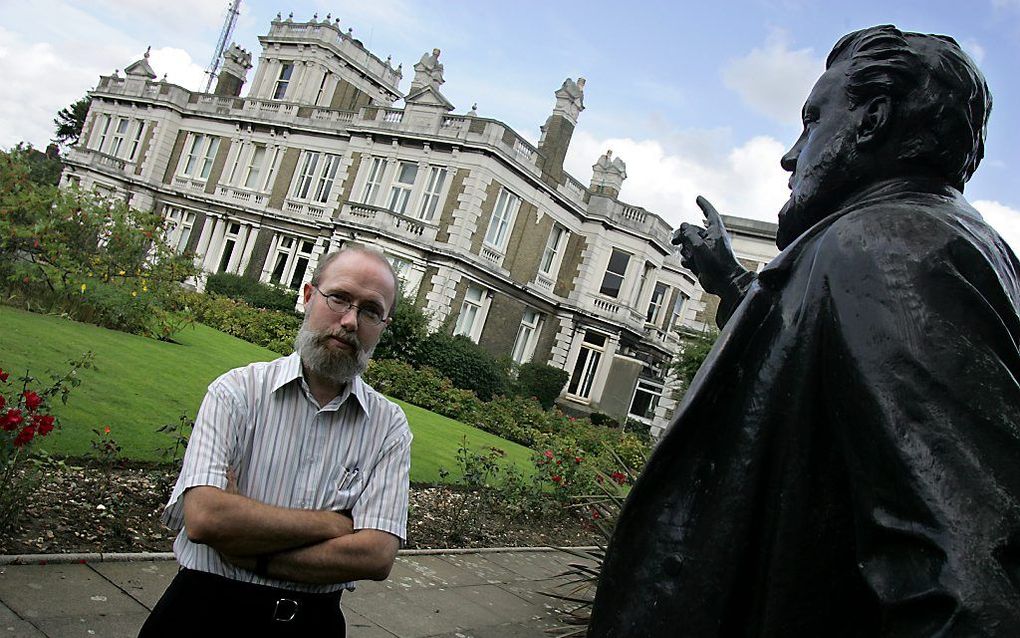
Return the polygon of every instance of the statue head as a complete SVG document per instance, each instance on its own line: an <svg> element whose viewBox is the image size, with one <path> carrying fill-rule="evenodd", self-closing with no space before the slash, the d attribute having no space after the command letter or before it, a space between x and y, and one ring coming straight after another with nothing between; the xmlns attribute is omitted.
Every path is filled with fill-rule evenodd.
<svg viewBox="0 0 1020 638"><path fill-rule="evenodd" d="M826 62L826 69L806 101L803 109L804 129L799 139L782 159L782 167L792 173L790 180L791 196L781 212L777 243L782 249L813 224L836 209L859 190L886 178L924 177L962 190L982 159L991 98L982 73L951 37L902 32L891 26L878 26L848 34L835 45Z"/></svg>

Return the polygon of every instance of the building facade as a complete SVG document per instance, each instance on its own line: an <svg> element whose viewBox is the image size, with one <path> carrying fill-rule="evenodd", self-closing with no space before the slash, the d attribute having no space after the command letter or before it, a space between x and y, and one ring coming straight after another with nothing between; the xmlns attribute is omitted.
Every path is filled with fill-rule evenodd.
<svg viewBox="0 0 1020 638"><path fill-rule="evenodd" d="M260 41L262 51L250 82L251 54L233 45L227 52L214 94L198 93L157 79L145 56L118 75L103 76L94 92L81 141L68 152L63 181L124 198L135 208L160 211L168 222L166 240L182 251L192 251L205 273L228 272L301 290L321 256L349 242L375 246L390 258L408 296L430 313L435 326L465 335L496 355L548 364L566 370L569 376L559 401L563 409L641 420L657 435L675 408L669 364L678 346L677 329L701 330L711 321L701 289L670 243L672 228L656 214L618 200L627 167L609 152L596 160L588 186L563 171L563 161L583 107L584 79L567 79L555 93L555 105L536 148L503 123L474 113L458 114L441 92L443 69L438 48L420 57L407 93L399 89L404 69L374 55L335 22L276 18Z"/></svg>

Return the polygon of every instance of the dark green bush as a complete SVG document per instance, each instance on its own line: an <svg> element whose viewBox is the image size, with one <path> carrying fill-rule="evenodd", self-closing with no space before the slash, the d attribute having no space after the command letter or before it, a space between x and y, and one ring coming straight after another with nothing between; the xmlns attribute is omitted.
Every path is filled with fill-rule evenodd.
<svg viewBox="0 0 1020 638"><path fill-rule="evenodd" d="M293 290L264 283L239 275L227 273L216 273L208 276L206 283L206 292L220 295L244 302L251 307L289 312L294 312L298 294Z"/></svg>
<svg viewBox="0 0 1020 638"><path fill-rule="evenodd" d="M213 294L189 293L183 299L189 311L193 312L196 320L206 325L254 344L262 346L284 355L293 353L293 343L303 320L292 313L251 307L240 301Z"/></svg>
<svg viewBox="0 0 1020 638"><path fill-rule="evenodd" d="M455 387L473 391L482 401L487 401L498 395L507 394L510 386L509 369L509 360L504 361L496 358L464 336L452 336L440 330L423 341L418 364L433 367L442 375L450 379Z"/></svg>
<svg viewBox="0 0 1020 638"><path fill-rule="evenodd" d="M412 299L403 296L398 305L396 314L391 322L383 332L374 354L375 359L396 359L412 364L416 364L420 356L424 341L428 338L428 317L422 309L415 306Z"/></svg>
<svg viewBox="0 0 1020 638"><path fill-rule="evenodd" d="M533 397L546 409L552 408L556 399L560 394L569 377L567 371L545 364L535 363L527 363L519 366L515 388L517 394L527 397Z"/></svg>
<svg viewBox="0 0 1020 638"><path fill-rule="evenodd" d="M596 412L589 415L589 420L595 425L615 428L619 428L620 426L619 422L609 415L602 413Z"/></svg>

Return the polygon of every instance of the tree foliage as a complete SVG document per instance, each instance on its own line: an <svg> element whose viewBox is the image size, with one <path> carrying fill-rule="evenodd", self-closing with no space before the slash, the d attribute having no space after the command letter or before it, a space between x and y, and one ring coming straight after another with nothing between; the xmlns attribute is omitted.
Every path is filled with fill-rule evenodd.
<svg viewBox="0 0 1020 638"><path fill-rule="evenodd" d="M64 189L34 183L24 148L0 153L0 284L6 303L37 311L64 313L77 320L148 336L168 338L177 328L182 317L172 310L172 301L180 292L180 282L197 273L191 257L175 253L162 240L165 230L160 214L131 209L124 202L74 188Z"/></svg>
<svg viewBox="0 0 1020 638"><path fill-rule="evenodd" d="M704 362L718 337L718 332L713 330L702 333L680 333L680 346L677 356L671 364L672 369L678 377L678 398L686 391L697 372Z"/></svg>
<svg viewBox="0 0 1020 638"><path fill-rule="evenodd" d="M80 138L91 101L90 97L86 95L59 111L56 117L53 121L56 127L54 141L60 144L75 144Z"/></svg>

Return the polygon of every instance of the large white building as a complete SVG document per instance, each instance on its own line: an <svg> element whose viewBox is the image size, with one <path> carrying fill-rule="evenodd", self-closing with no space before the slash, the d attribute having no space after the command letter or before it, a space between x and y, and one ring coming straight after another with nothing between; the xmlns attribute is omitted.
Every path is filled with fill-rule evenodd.
<svg viewBox="0 0 1020 638"><path fill-rule="evenodd" d="M198 93L158 80L145 57L118 74L103 76L94 92L81 141L68 153L63 180L125 198L133 207L159 211L171 222L168 242L194 252L205 273L228 272L299 289L323 254L349 242L375 245L391 259L409 296L430 312L436 324L468 336L494 354L553 365L570 373L559 403L566 409L643 420L658 434L675 408L668 365L678 346L677 327L700 330L712 321L712 306L670 244L672 228L654 213L618 200L627 167L609 152L596 160L587 186L563 171L563 159L583 108L584 79L567 79L555 93L555 103L536 148L502 122L470 113L458 114L441 92L443 69L437 49L417 61L408 92L401 91L402 68L377 57L331 21L296 22L278 17L260 40L262 52L250 83L251 55L234 45L227 51L215 93ZM742 256L768 261L771 227L751 224Z"/></svg>

